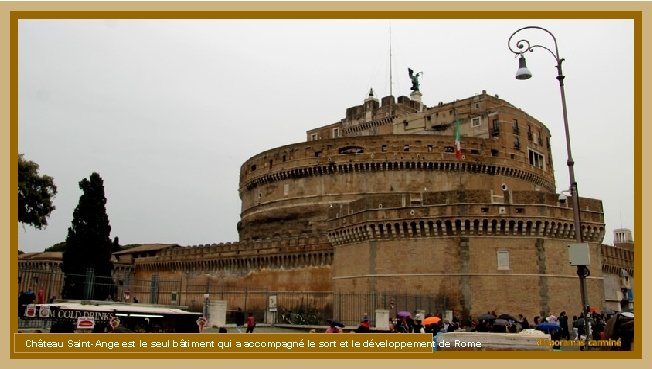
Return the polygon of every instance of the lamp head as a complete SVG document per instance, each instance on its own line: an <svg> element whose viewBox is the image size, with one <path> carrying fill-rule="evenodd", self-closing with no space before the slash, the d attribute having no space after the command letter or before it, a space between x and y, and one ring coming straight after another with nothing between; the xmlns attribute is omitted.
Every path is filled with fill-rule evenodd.
<svg viewBox="0 0 652 369"><path fill-rule="evenodd" d="M532 77L532 73L529 70L526 65L526 60L525 58L522 54L519 59L519 68L516 73L516 79L523 80L524 80L528 79Z"/></svg>

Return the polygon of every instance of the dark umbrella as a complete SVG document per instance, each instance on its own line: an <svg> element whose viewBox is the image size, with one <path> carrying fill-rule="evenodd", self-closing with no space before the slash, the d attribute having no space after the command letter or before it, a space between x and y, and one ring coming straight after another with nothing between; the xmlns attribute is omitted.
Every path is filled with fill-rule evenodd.
<svg viewBox="0 0 652 369"><path fill-rule="evenodd" d="M507 320L498 318L500 319L495 319L495 322L494 320L493 325L498 326L506 326L510 323Z"/></svg>
<svg viewBox="0 0 652 369"><path fill-rule="evenodd" d="M113 334L114 333L133 333L133 331L123 326L118 326L112 329Z"/></svg>
<svg viewBox="0 0 652 369"><path fill-rule="evenodd" d="M328 319L327 322L330 326L344 327L346 326L342 323L336 320L332 319Z"/></svg>
<svg viewBox="0 0 652 369"><path fill-rule="evenodd" d="M484 314L479 316L478 315L478 320L494 320L497 318L493 315L489 314Z"/></svg>
<svg viewBox="0 0 652 369"><path fill-rule="evenodd" d="M411 317L411 313L408 311L399 311L397 315L399 316L397 317Z"/></svg>
<svg viewBox="0 0 652 369"><path fill-rule="evenodd" d="M537 325L536 329L541 331L549 333L553 331L561 329L561 328L558 324L550 323L542 323L538 325Z"/></svg>
<svg viewBox="0 0 652 369"><path fill-rule="evenodd" d="M518 320L508 314L502 314L498 316L498 319L501 319L509 321L509 320L516 321Z"/></svg>

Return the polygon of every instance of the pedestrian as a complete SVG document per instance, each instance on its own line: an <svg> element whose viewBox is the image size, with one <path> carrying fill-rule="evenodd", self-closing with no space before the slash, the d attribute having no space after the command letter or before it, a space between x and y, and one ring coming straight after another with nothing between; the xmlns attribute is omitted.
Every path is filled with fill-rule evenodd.
<svg viewBox="0 0 652 369"><path fill-rule="evenodd" d="M248 315L246 325L247 325L246 332L247 333L253 333L254 329L256 325L256 321L254 316L253 313L249 312Z"/></svg>
<svg viewBox="0 0 652 369"><path fill-rule="evenodd" d="M335 321L331 320L332 321L329 321L330 326L326 329L325 333L341 333L341 331L338 326L337 328L337 324Z"/></svg>
<svg viewBox="0 0 652 369"><path fill-rule="evenodd" d="M570 339L570 335L568 317L565 311L561 311L559 318L559 323L561 330L561 338L564 339L568 340Z"/></svg>
<svg viewBox="0 0 652 369"><path fill-rule="evenodd" d="M422 318L421 314L416 314L415 317L413 324L413 329L411 330L415 333L423 333L425 332L425 328L422 323Z"/></svg>
<svg viewBox="0 0 652 369"><path fill-rule="evenodd" d="M239 333L241 333L241 329L244 325L245 323L245 317L244 312L240 309L242 308L238 307L236 313L235 311L235 316L236 328Z"/></svg>
<svg viewBox="0 0 652 369"><path fill-rule="evenodd" d="M370 331L370 323L367 315L364 315L362 318L360 323L356 331L358 333L369 333Z"/></svg>
<svg viewBox="0 0 652 369"><path fill-rule="evenodd" d="M397 324L396 331L399 333L409 333L409 327L405 317L401 317L397 319L398 323Z"/></svg>

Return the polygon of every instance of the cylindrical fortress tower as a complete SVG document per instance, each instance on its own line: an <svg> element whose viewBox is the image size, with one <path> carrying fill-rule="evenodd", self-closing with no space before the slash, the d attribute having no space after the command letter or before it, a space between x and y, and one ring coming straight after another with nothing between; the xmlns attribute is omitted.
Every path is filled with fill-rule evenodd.
<svg viewBox="0 0 652 369"><path fill-rule="evenodd" d="M241 220L238 225L241 242L280 238L311 237L327 241L333 248L333 261L331 266L332 290L339 292L378 292L389 291L442 296L455 309L466 314L502 309L511 314L538 315L542 311L580 310L578 278L568 264L566 246L574 240L572 201L556 193L549 130L539 121L505 101L483 91L480 95L430 107L406 97L384 97L381 104L370 95L363 104L347 109L345 118L338 122L308 131L307 142L288 145L262 152L246 161L241 167L239 192L242 202ZM599 245L604 235L602 201L582 198L580 202L583 238L595 254L590 269L599 274ZM590 302L603 298L601 277L595 276L588 279ZM511 300L504 287L525 289L526 293ZM460 134L459 147L455 139L456 129Z"/></svg>

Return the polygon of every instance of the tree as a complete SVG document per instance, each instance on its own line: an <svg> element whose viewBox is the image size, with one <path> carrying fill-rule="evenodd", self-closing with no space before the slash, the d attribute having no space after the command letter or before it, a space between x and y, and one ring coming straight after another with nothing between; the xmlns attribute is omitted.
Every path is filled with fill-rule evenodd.
<svg viewBox="0 0 652 369"><path fill-rule="evenodd" d="M119 239L116 235L113 240L111 251L112 254L116 252L121 251L121 247L119 243Z"/></svg>
<svg viewBox="0 0 652 369"><path fill-rule="evenodd" d="M109 237L111 229L106 211L106 202L103 181L99 174L93 172L90 177L79 182L79 185L83 192L73 214L72 226L68 230L62 264L62 269L65 275L65 279L62 294L64 298L73 299L104 299L115 290L111 277L111 273L113 268L111 260L112 242Z"/></svg>
<svg viewBox="0 0 652 369"><path fill-rule="evenodd" d="M44 252L61 252L65 251L66 242L64 240L63 242L59 242L45 249Z"/></svg>
<svg viewBox="0 0 652 369"><path fill-rule="evenodd" d="M29 225L42 230L47 224L47 219L51 212L56 209L52 202L56 194L57 190L52 177L45 175L38 175L39 165L32 161L24 159L23 154L18 154L18 222Z"/></svg>

